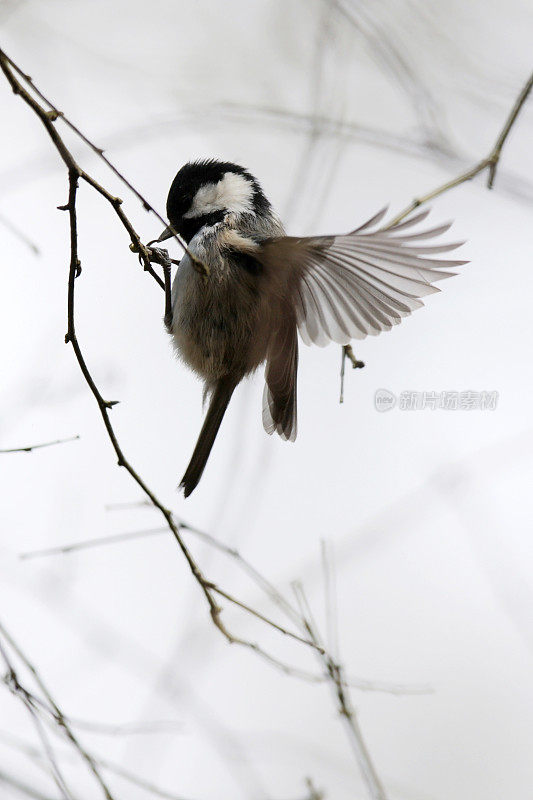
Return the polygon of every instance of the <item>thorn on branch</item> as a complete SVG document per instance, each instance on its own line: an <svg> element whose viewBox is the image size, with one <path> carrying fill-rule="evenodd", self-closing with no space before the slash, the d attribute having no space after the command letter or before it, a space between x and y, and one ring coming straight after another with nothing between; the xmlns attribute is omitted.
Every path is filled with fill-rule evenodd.
<svg viewBox="0 0 533 800"><path fill-rule="evenodd" d="M63 205L57 206L57 210L63 211L67 211L69 210L69 206L68 203Z"/></svg>
<svg viewBox="0 0 533 800"><path fill-rule="evenodd" d="M500 153L498 152L491 155L487 161L487 165L489 169L488 177L487 182L487 188L492 191L499 161Z"/></svg>

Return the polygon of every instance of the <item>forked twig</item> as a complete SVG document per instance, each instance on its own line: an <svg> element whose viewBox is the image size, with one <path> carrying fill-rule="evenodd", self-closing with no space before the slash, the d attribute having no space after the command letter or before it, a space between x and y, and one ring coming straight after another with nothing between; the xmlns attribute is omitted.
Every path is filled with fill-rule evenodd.
<svg viewBox="0 0 533 800"><path fill-rule="evenodd" d="M47 130L67 167L76 166L72 155L55 129L54 123L60 119L102 160L121 182L134 194L146 211L152 213L167 228L167 223L162 216L111 161L105 154L104 149L97 146L60 110L38 89L31 77L22 70L4 51L0 48L0 66L7 78L14 93L21 96L24 100L38 115ZM146 249L135 232L131 223L121 208L122 200L108 192L102 185L81 169L80 176L86 181L111 204L131 238L130 250L140 255L146 271L150 273L164 289L160 278L151 270L149 255ZM191 253L182 238L174 230L174 237L189 256L195 268L206 277L210 276L208 267ZM40 106L15 77L16 72L31 89L37 97L49 107L48 112Z"/></svg>
<svg viewBox="0 0 533 800"><path fill-rule="evenodd" d="M87 765L107 800L114 800L113 796L101 775L92 756L85 750L74 733L69 723L58 706L36 668L20 648L0 621L0 635L30 673L43 694L46 704L56 723ZM11 688L15 693L19 695L33 716L38 730L40 725L40 719L35 710L41 705L20 683L15 670L4 646L0 640L0 652L8 668ZM47 750L48 757L54 769L54 777L59 788L71 800L71 795L66 786L50 750ZM43 743L46 748L46 740L41 736Z"/></svg>

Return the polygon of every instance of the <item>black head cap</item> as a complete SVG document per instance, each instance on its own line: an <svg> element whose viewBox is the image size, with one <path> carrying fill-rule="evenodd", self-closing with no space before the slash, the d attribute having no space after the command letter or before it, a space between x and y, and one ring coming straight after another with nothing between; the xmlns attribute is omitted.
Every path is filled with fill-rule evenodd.
<svg viewBox="0 0 533 800"><path fill-rule="evenodd" d="M197 197L197 192L205 186L208 194L210 185L214 187L223 180L228 187L228 192L220 192L220 198L223 202L226 197L231 202L234 193L237 200L237 207L240 212L263 214L270 210L270 204L266 198L257 180L244 168L231 162L225 162L211 159L186 163L177 173L170 188L167 200L167 216L172 226L188 243L200 228L221 221L228 212L235 211L230 202L226 206L224 202L206 203L205 210L201 201L203 193ZM242 181L230 181L228 174L242 177Z"/></svg>

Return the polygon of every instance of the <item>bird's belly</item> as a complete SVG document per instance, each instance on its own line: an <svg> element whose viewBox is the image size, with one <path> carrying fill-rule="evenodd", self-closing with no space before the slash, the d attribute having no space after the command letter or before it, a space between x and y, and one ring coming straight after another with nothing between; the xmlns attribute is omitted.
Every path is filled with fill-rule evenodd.
<svg viewBox="0 0 533 800"><path fill-rule="evenodd" d="M211 383L228 374L233 374L240 379L254 369L264 360L265 354L254 345L254 334L257 329L258 302L256 296L244 286L237 284L228 276L211 274L206 283L194 269L187 258L187 263L181 263L173 285L173 318L172 331L173 343L180 358L203 379Z"/></svg>

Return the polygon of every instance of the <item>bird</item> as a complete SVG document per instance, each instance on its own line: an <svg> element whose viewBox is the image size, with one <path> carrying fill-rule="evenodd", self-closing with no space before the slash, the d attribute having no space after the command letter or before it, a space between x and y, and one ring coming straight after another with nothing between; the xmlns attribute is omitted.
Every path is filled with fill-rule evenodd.
<svg viewBox="0 0 533 800"><path fill-rule="evenodd" d="M347 234L297 237L288 235L257 180L247 169L232 162L210 158L188 162L180 168L170 186L166 207L169 224L156 242L160 243L178 234L187 246L171 285L171 317L165 321L178 357L204 381L204 401L209 398L208 409L192 456L179 486L188 498L200 480L231 397L238 384L265 362L262 424L268 434L277 433L282 439L294 441L297 433L297 403L298 339L322 347L333 341L341 345L390 329L423 304L422 297L440 290L433 284L458 273L448 270L468 262L433 257L465 243L426 244L452 227L450 222L420 231L416 226L427 217L429 210L420 211L395 224L382 225L387 207Z"/></svg>

